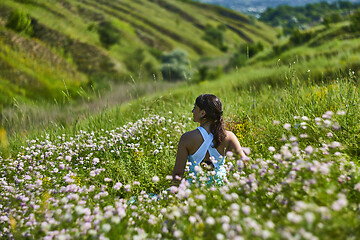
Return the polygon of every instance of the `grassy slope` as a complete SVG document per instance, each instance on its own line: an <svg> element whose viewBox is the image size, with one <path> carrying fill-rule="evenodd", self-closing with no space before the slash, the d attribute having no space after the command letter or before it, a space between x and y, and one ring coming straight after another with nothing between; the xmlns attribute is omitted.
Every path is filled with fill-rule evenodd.
<svg viewBox="0 0 360 240"><path fill-rule="evenodd" d="M37 160L46 167L41 176L46 189L59 189L54 184L67 185L62 178L55 177L51 170L60 162L66 162L77 175L72 176L76 186L95 185L95 193L101 192L106 184L109 195L98 200L87 192L80 199L86 199L84 207L94 208L98 202L101 210L112 206L118 197L138 195L141 190L158 193L169 185L163 178L170 173L175 160L176 148L165 148L175 145L182 132L196 127L190 121L192 104L200 93L210 92L220 96L224 104L224 112L228 128L234 131L243 146L251 148L249 167L243 168L228 186L214 190L207 188L191 189L189 196L196 201L195 206L177 197L154 202L138 199L137 210L127 208L126 214L133 216L122 219L120 223L111 223L111 231L105 235L114 240L120 235L128 238L139 233L131 228L142 228L149 234L159 233L163 237L176 238L172 229L181 229L184 238L212 239L216 233L230 234L222 229L220 221L225 213L231 217L231 224L236 221L242 224L238 234L247 238L261 238L249 224L249 220L268 231L266 235L275 238L286 238L300 233L325 239L352 237L356 238L360 235L357 229L359 176L357 170L360 153L360 113L359 109L360 101L358 72L348 74L340 73L336 53L319 58L277 63L275 58L244 67L215 81L186 86L142 98L102 112L66 128L55 127L31 134L27 138L40 140L25 143L23 139L12 138L10 149L14 153L20 152L19 158ZM153 150L152 142L165 142L163 150L155 157L152 151L137 152L129 145L119 143L112 145L117 138L113 130L126 135L126 142L135 143L139 141L141 147ZM136 120L151 117L153 113L173 122L164 121L161 127L141 121L141 131L136 131L138 140L127 135ZM326 111L333 111L334 127L316 127L315 117L322 117ZM79 216L72 222L56 216L63 225L52 225L57 229L68 229L79 228ZM321 73L323 68L332 69L332 76L317 82L307 71ZM104 172L89 178L96 167L90 161L98 157ZM132 186L130 193L123 189L115 191L112 187L118 181ZM40 152L52 151L56 154L43 162L35 148ZM59 204L53 206L49 203L48 212L70 208ZM38 202L45 202L47 195L40 191L34 195ZM330 145L335 141L341 142L342 148L328 149L322 144ZM41 143L45 138L52 143L54 149L44 149ZM162 216L154 226L145 215ZM319 49L329 45L344 46L332 40L318 45ZM284 55L296 52L300 55L305 46L300 46L282 54ZM201 224L190 224L189 219L194 215L201 219ZM171 128L174 121L184 125L179 132ZM312 155L304 153L308 145L317 150ZM293 157L286 159L285 154L288 148L295 152ZM344 61L350 62L357 50L353 49ZM56 198L60 200L63 196L56 191L51 194L51 199ZM151 180L155 174L162 180L156 184ZM15 201L10 207L20 209L21 203ZM119 147L125 150L119 156L114 153ZM286 123L291 124L291 130L287 131L282 126ZM21 226L22 214L19 210L17 222ZM213 216L216 225L211 225L208 216ZM8 170L16 173L17 169L9 164ZM164 232L163 225L168 223L169 233ZM39 235L46 231L45 226L43 230L30 233ZM317 122L324 123L330 112ZM306 133L308 138L299 139L300 133ZM295 157L296 146L302 152ZM75 152L68 164L66 157L72 154ZM339 110L344 112L344 116L335 115ZM325 217L317 212L326 209ZM267 149L271 146L275 148L274 154ZM343 199L347 199L344 205L338 206ZM67 172L61 170L59 175L64 176ZM305 123L306 129L300 127L301 122ZM11 174L7 180L12 183L13 179ZM280 160L275 158L275 153L281 156ZM109 177L114 181L108 182L104 179ZM272 124L277 119L281 125ZM135 185L134 181L140 181L140 186ZM39 210L39 218L45 215ZM118 129L126 124L124 131ZM309 120L300 119L305 115ZM26 149L20 146L33 146ZM295 135L297 140L290 140ZM238 185L242 181L244 187Z"/></svg>
<svg viewBox="0 0 360 240"><path fill-rule="evenodd" d="M271 42L275 40L275 33L272 29L253 20L249 22L249 17L223 9L216 8L202 9L202 5L191 3L186 3L173 0L164 2L143 0L135 1L96 1L92 0L76 1L63 0L59 1L50 1L40 0L35 4L24 4L19 1L4 1L0 5L2 11L0 25L4 26L7 18L12 9L21 9L29 13L38 23L35 29L35 35L37 39L15 34L19 38L23 38L29 41L36 42L40 41L44 48L48 48L48 55L54 54L53 58L60 58L78 72L73 76L65 76L70 85L74 82L74 95L78 95L76 91L79 82L83 85L87 81L93 84L94 79L100 83L112 79L118 81L129 81L129 64L136 65L138 70L141 63L131 61L132 55L136 49L145 49L145 60L149 62L155 67L159 67L159 62L149 51L154 48L160 51L169 51L175 48L183 48L189 53L189 57L195 61L202 56L218 57L223 54L220 50L202 39L205 25L210 24L216 26L218 20L229 26L233 26L234 30L228 29L225 35L226 43L231 49L241 42L252 41L258 41ZM63 86L58 85L53 89L48 89L47 85L53 82L45 72L49 72L50 75L66 75L66 69L62 69L62 62L55 66L59 70L56 71L43 64L40 56L32 56L28 60L34 63L33 70L36 74L34 79L53 98L64 90ZM95 26L102 20L111 20L121 35L121 42L108 49L103 48L99 41L96 29L89 30L89 26ZM35 90L28 91L30 95L22 94L29 85L23 86L19 85L18 90L8 94L5 104L11 103L11 97L18 97L36 99L39 91ZM28 53L31 49L21 48L12 51L16 59ZM2 48L15 48L12 44L1 44ZM2 79L16 78L16 76L2 76ZM243 35L238 33L242 28L246 28ZM11 61L5 57L1 59L6 62ZM231 12L230 17L221 15ZM2 32L6 34L7 30L1 28ZM21 65L17 70L22 72ZM267 32L266 36L260 33ZM259 33L258 27L263 31ZM87 80L83 78L85 73Z"/></svg>
<svg viewBox="0 0 360 240"><path fill-rule="evenodd" d="M281 89L285 86L295 87L296 81L312 85L316 83L325 86L348 74L349 67L353 67L357 76L360 69L355 67L359 65L358 53L359 45L357 36L346 33L338 34L336 38L326 37L336 35L347 23L343 23L326 30L316 28L315 36L309 43L289 49L279 55L279 62L270 49L250 60L250 64L213 82L202 82L198 85L180 86L175 90L170 90L166 93L158 93L152 96L145 97L137 101L133 101L108 112L104 112L97 116L90 116L88 120L78 124L68 131L84 128L90 129L113 128L143 116L145 111L147 114L170 111L188 114L184 109L190 110L196 96L205 92L212 92L219 95L224 101L225 107L232 111L228 116L228 121L242 122L248 115L260 120L258 125L265 125L270 122L269 118L274 118L274 114L279 115L275 118L281 118L281 111L289 111L288 115L294 114L299 110L287 109L285 104L280 111L270 112L266 111L259 117L256 106L260 106L261 111L270 110L269 106L277 105L281 98L277 95L271 100L277 103L257 99L267 99L273 92L282 95ZM304 94L308 91L321 96L321 91L315 84L314 88L303 90ZM326 110L325 106L313 111L310 115L315 116ZM320 98L308 98L309 104L317 102ZM325 105L330 108L338 109L335 104ZM337 38L347 37L350 39L339 41ZM306 96L299 95L299 99L306 99ZM265 94L258 94L261 90ZM57 129L56 133L63 130ZM319 42L319 38L324 39ZM268 89L270 93L265 93Z"/></svg>

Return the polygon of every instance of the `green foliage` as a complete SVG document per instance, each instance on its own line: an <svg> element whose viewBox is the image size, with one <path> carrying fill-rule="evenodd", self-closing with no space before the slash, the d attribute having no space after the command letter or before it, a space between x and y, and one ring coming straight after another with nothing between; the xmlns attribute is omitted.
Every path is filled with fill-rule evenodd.
<svg viewBox="0 0 360 240"><path fill-rule="evenodd" d="M169 81L186 80L190 78L191 77L191 73L189 67L189 61L187 53L183 50L179 49L175 49L175 50L169 53L163 53L162 58L161 72L164 79L164 80Z"/></svg>
<svg viewBox="0 0 360 240"><path fill-rule="evenodd" d="M227 52L227 46L224 45L224 39L223 34L226 29L226 26L222 25L220 25L217 27L211 26L213 25L208 24L206 27L203 37L203 39L207 41L221 50L225 52L226 50Z"/></svg>
<svg viewBox="0 0 360 240"><path fill-rule="evenodd" d="M17 32L22 32L30 36L33 34L33 29L31 23L32 21L30 15L25 12L17 9L12 11L7 21L5 26Z"/></svg>
<svg viewBox="0 0 360 240"><path fill-rule="evenodd" d="M311 31L309 31L303 32L297 29L294 29L292 33L289 40L291 41L289 42L295 45L299 45L307 42L312 38L313 34Z"/></svg>
<svg viewBox="0 0 360 240"><path fill-rule="evenodd" d="M351 30L354 32L360 31L360 10L357 10L351 17Z"/></svg>
<svg viewBox="0 0 360 240"><path fill-rule="evenodd" d="M201 68L200 66L195 74L194 74L192 82L199 82L209 80L214 80L219 78L223 73L223 68L220 66L213 68L206 66L201 66Z"/></svg>
<svg viewBox="0 0 360 240"><path fill-rule="evenodd" d="M153 74L155 74L158 72L157 67L158 64L156 60L153 56L153 55L148 54L146 50L142 48L139 48L134 50L131 54L125 58L124 62L126 66L130 72L137 75L138 79L142 80L146 79L153 78Z"/></svg>
<svg viewBox="0 0 360 240"><path fill-rule="evenodd" d="M342 14L348 14L348 12L359 7L359 4L354 4L348 1L338 1L330 3L324 1L322 2L308 4L304 6L298 6L294 7L286 5L281 5L276 8L267 8L261 15L259 19L273 26L281 26L284 30L284 34L289 34L292 32L288 29L299 28L303 28L305 24L306 26L315 22L320 22L323 17L325 21L324 24L328 24L332 22L336 22L339 21Z"/></svg>
<svg viewBox="0 0 360 240"><path fill-rule="evenodd" d="M328 26L332 23L336 23L339 22L343 20L343 18L339 12L335 12L330 14L325 17L324 18L323 23L326 27L330 27Z"/></svg>
<svg viewBox="0 0 360 240"><path fill-rule="evenodd" d="M249 58L251 58L264 49L264 47L262 43L259 42L257 43L243 44L239 47L237 52L231 57L228 64L227 65L227 69L235 68L236 67L240 67L244 66Z"/></svg>
<svg viewBox="0 0 360 240"><path fill-rule="evenodd" d="M119 42L121 37L119 32L115 26L109 21L102 21L98 26L97 30L101 44L106 48L108 48L113 45Z"/></svg>

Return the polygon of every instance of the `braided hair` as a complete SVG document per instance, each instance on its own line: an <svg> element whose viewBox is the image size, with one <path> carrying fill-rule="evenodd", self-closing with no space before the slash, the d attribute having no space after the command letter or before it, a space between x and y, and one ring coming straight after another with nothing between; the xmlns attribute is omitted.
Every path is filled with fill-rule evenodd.
<svg viewBox="0 0 360 240"><path fill-rule="evenodd" d="M222 116L223 112L222 108L222 104L219 98L216 96L212 94L203 94L199 96L198 96L195 102L196 105L202 110L204 110L206 114L205 114L204 118L205 118L211 122L210 129L210 130L214 137L214 146L216 149L225 138L226 134L225 130L224 121Z"/></svg>

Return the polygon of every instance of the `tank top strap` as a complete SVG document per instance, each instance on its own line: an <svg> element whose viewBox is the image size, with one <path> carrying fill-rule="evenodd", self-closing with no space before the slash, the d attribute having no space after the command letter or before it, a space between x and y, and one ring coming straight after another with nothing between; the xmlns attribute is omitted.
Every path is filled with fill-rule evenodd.
<svg viewBox="0 0 360 240"><path fill-rule="evenodd" d="M199 130L204 140L202 144L199 148L192 156L195 161L195 163L196 165L200 163L205 157L208 150L211 145L213 140L213 135L210 133L209 135L207 132L204 128L200 127L196 128Z"/></svg>

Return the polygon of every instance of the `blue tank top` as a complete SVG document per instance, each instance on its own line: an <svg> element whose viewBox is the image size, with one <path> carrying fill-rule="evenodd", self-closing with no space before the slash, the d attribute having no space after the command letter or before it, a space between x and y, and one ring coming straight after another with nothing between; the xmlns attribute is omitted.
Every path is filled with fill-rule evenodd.
<svg viewBox="0 0 360 240"><path fill-rule="evenodd" d="M213 141L213 133L208 134L204 128L200 126L200 127L196 128L200 131L204 141L197 151L193 154L188 156L188 162L192 163L189 165L189 173L193 173L196 177L197 173L194 168L201 163L205 157L207 152L209 152L210 158L216 159L212 163L214 166L215 175L210 177L209 181L207 183L210 185L216 183L222 185L226 177L226 170L224 166L225 162L225 157L220 154L214 146ZM187 179L191 184L192 178Z"/></svg>

